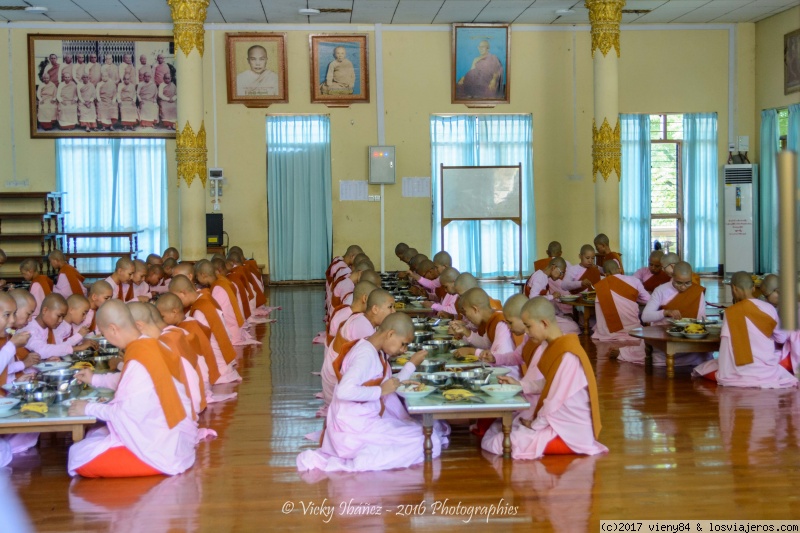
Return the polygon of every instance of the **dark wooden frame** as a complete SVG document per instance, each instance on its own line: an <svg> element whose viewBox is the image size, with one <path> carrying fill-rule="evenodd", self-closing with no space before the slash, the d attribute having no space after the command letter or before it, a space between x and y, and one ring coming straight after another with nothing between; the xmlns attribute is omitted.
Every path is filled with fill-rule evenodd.
<svg viewBox="0 0 800 533"><path fill-rule="evenodd" d="M229 33L225 35L226 60L227 98L229 104L238 103L249 107L264 108L276 103L289 103L288 82L288 74L286 52L286 33ZM240 72L236 65L241 65L247 61L236 54L236 44L245 43L249 45L262 45L269 51L274 45L277 49L276 58L277 62L278 90L278 95L241 95L237 94L236 78Z"/></svg>
<svg viewBox="0 0 800 533"><path fill-rule="evenodd" d="M173 82L177 85L177 74L175 67L175 55L173 35L153 36L129 35L93 35L77 34L73 35L53 34L28 34L29 108L29 118L31 138L99 137L169 138L175 138L175 130L139 132L135 129L131 131L109 131L87 132L78 126L73 130L44 130L39 128L37 117L37 84L40 80L39 73L41 62L37 65L36 48L38 42L49 41L84 41L100 43L126 41L134 41L133 66L137 66L138 55L136 43L144 43L163 42L166 54L170 56L170 60L165 59L165 63L172 67L170 70L174 77ZM98 56L98 62L102 67L102 59Z"/></svg>
<svg viewBox="0 0 800 533"><path fill-rule="evenodd" d="M784 35L784 94L787 95L796 92L800 92L800 28ZM790 85L790 64L793 63L797 73L798 78L795 83ZM790 48L790 42L795 42L795 47L794 54Z"/></svg>
<svg viewBox="0 0 800 533"><path fill-rule="evenodd" d="M331 107L347 107L354 103L370 103L369 66L368 34L309 34L310 64L310 83L311 103L321 103ZM323 94L321 90L322 79L320 75L320 44L333 44L336 43L358 44L359 48L359 66L360 72L359 89L360 95L331 95ZM322 60L328 61L327 57Z"/></svg>
<svg viewBox="0 0 800 533"><path fill-rule="evenodd" d="M451 104L464 104L470 107L493 107L497 104L505 104L510 103L510 81L511 29L509 24L452 24L451 45ZM489 98L481 97L471 98L457 95L457 86L459 81L457 68L459 57L459 44L460 34L476 33L472 30L480 30L484 29L493 33L502 29L505 33L506 54L502 61L505 67L505 76L503 80L504 89L502 98Z"/></svg>

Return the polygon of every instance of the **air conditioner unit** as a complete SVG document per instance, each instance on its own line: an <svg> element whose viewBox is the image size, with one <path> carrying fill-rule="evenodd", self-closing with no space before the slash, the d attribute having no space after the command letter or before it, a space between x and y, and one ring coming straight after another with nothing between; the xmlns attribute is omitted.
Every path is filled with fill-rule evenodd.
<svg viewBox="0 0 800 533"><path fill-rule="evenodd" d="M757 267L756 263L758 238L757 165L753 164L724 165L724 184L725 250L725 273L729 274L739 271L755 272Z"/></svg>

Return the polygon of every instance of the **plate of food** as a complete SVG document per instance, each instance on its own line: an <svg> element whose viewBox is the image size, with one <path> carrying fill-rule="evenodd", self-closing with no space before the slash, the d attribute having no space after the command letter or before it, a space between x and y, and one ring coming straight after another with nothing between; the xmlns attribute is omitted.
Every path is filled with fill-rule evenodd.
<svg viewBox="0 0 800 533"><path fill-rule="evenodd" d="M558 299L563 302L569 302L576 301L579 297L579 295L565 294L561 294Z"/></svg>
<svg viewBox="0 0 800 533"><path fill-rule="evenodd" d="M676 326L687 326L693 323L694 323L694 319L688 318L683 318L679 319L669 319L668 321L672 324Z"/></svg>
<svg viewBox="0 0 800 533"><path fill-rule="evenodd" d="M702 324L693 323L686 326L683 333L684 337L691 339L700 339L706 337L709 333Z"/></svg>
<svg viewBox="0 0 800 533"><path fill-rule="evenodd" d="M498 376L505 375L511 372L511 369L507 367L493 367L489 369L491 370L491 371L494 376Z"/></svg>
<svg viewBox="0 0 800 533"><path fill-rule="evenodd" d="M17 406L20 402L20 398L10 398L0 398L0 412L4 412L8 411Z"/></svg>
<svg viewBox="0 0 800 533"><path fill-rule="evenodd" d="M434 392L436 388L419 382L411 381L405 381L399 386L396 391L399 396L408 399L414 399L423 398Z"/></svg>
<svg viewBox="0 0 800 533"><path fill-rule="evenodd" d="M69 368L71 364L70 362L43 362L32 366L39 371L44 372L54 370Z"/></svg>
<svg viewBox="0 0 800 533"><path fill-rule="evenodd" d="M674 337L683 337L684 330L684 326L673 326L667 329L667 334Z"/></svg>
<svg viewBox="0 0 800 533"><path fill-rule="evenodd" d="M481 390L493 398L499 400L503 400L511 398L522 391L522 387L518 385L504 384L494 384L481 387Z"/></svg>

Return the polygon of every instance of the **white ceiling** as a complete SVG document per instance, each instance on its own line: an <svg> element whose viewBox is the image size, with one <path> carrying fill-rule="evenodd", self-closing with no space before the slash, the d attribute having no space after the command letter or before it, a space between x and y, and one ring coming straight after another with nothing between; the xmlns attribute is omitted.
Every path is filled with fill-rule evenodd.
<svg viewBox="0 0 800 533"><path fill-rule="evenodd" d="M588 24L588 13L582 0L211 0L206 22L215 23L301 24L373 24L447 24L457 22L497 22L527 24ZM171 23L170 11L165 0L0 0L0 21L71 22L150 22ZM755 22L800 4L800 0L628 0L625 10L650 10L650 13L623 13L623 24L670 23L720 23ZM311 17L298 14L298 10L305 7L349 10L343 13L324 13ZM34 6L47 6L48 11L44 13L4 10L5 6ZM574 14L557 15L557 9L574 9Z"/></svg>

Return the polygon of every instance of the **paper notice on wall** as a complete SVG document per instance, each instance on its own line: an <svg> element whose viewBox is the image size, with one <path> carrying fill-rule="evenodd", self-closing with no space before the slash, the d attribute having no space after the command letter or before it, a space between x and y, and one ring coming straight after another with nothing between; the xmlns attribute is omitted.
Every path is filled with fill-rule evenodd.
<svg viewBox="0 0 800 533"><path fill-rule="evenodd" d="M368 201L368 183L364 180L343 180L339 182L340 184L340 201Z"/></svg>
<svg viewBox="0 0 800 533"><path fill-rule="evenodd" d="M430 177L402 177L402 197L431 197L431 181Z"/></svg>

